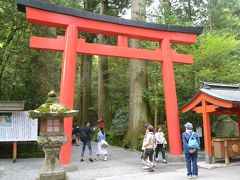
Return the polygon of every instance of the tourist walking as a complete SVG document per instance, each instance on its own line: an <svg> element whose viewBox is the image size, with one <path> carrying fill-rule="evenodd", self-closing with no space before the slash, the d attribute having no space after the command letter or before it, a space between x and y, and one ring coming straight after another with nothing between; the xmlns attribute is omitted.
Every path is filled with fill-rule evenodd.
<svg viewBox="0 0 240 180"><path fill-rule="evenodd" d="M198 178L198 166L197 166L198 150L200 142L197 133L192 130L193 129L193 125L189 122L185 124L185 132L183 132L182 137L183 147L185 156L187 171L187 175L189 179L194 179Z"/></svg>
<svg viewBox="0 0 240 180"><path fill-rule="evenodd" d="M142 148L143 152L141 156L142 161L143 160L143 164L145 164L145 161L143 159L144 155L145 151L144 143L146 139L148 131L148 126L151 124L148 123L144 125L145 133L142 144ZM148 166L144 166L143 169L148 169Z"/></svg>
<svg viewBox="0 0 240 180"><path fill-rule="evenodd" d="M90 126L90 122L85 122L84 124L84 128L82 129L80 134L80 138L82 142L81 160L80 160L81 162L85 160L83 159L86 146L88 147L89 153L89 161L92 162L93 162L92 157L92 153L91 140L91 136L93 133L93 131Z"/></svg>
<svg viewBox="0 0 240 180"><path fill-rule="evenodd" d="M147 135L143 143L143 146L145 150L144 151L144 155L143 159L145 163L145 165L147 165L149 169L149 172L154 172L154 165L153 160L154 148L155 140L154 129L152 125L150 125L149 124L148 129Z"/></svg>
<svg viewBox="0 0 240 180"><path fill-rule="evenodd" d="M163 163L167 163L166 159L165 150L165 146L167 143L166 138L165 140L164 133L163 134L162 130L161 126L158 126L157 131L155 134L156 144L155 155L155 159L158 163L159 162L158 155L160 151L162 155Z"/></svg>
<svg viewBox="0 0 240 180"><path fill-rule="evenodd" d="M81 131L80 127L76 124L74 124L73 132L72 133L74 138L75 136L76 144L78 147L80 144L80 137Z"/></svg>
<svg viewBox="0 0 240 180"><path fill-rule="evenodd" d="M97 154L97 160L101 159L100 158L100 155L104 155L104 159L102 160L107 161L107 150L108 144L106 140L106 133L105 133L103 128L100 128L100 129L97 135L97 151L96 156Z"/></svg>

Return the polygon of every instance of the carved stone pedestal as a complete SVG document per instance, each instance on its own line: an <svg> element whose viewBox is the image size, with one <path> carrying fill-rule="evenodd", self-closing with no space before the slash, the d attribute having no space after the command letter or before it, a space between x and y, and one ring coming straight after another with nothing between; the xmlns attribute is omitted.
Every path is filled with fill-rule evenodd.
<svg viewBox="0 0 240 180"><path fill-rule="evenodd" d="M45 137L39 136L38 139L38 143L43 146L43 149L45 153L45 159L44 164L39 173L39 176L36 178L39 180L67 180L66 173L59 163L59 155L61 148L62 145L66 143L68 139L67 136L51 136Z"/></svg>

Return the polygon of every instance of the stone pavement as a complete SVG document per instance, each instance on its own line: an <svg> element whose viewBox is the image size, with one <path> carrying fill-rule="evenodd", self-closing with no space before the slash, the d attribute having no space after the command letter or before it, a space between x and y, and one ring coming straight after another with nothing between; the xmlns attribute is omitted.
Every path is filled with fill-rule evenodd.
<svg viewBox="0 0 240 180"><path fill-rule="evenodd" d="M72 164L79 169L77 171L67 172L67 176L72 180L140 180L156 180L162 179L173 180L177 179L179 180L186 179L186 171L184 162L182 162L182 157L179 159L175 159L169 156L170 161L168 164L158 163L154 173L150 173L145 170L142 170L142 164L140 158L141 153L120 148L116 147L109 147L109 157L108 161L99 161L89 162L87 156L88 150L86 150L85 158L85 162L80 162L80 155L81 147L73 146L72 151ZM18 159L16 163L14 163L9 159L0 160L0 179L7 180L34 180L42 164L44 159L40 158L32 158L30 159ZM240 172L239 174L240 165L235 166L212 169L199 169L200 178L198 179L217 180L221 179L228 180L228 179L235 180L240 180ZM95 154L96 145L97 144L93 143L94 152Z"/></svg>

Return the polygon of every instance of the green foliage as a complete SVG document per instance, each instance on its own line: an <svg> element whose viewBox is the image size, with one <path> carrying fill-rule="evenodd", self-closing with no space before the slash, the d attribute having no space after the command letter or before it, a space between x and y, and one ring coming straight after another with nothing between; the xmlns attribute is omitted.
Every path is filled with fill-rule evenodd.
<svg viewBox="0 0 240 180"><path fill-rule="evenodd" d="M124 135L127 131L128 127L128 123L129 115L128 108L121 108L117 110L113 120L113 124L110 130L110 132L115 134L116 135Z"/></svg>
<svg viewBox="0 0 240 180"><path fill-rule="evenodd" d="M199 90L200 82L203 81L209 82L228 83L238 83L240 78L239 67L240 69L240 56L239 52L240 48L240 41L233 36L227 34L211 32L203 35L198 39L198 43L189 47L180 46L177 48L179 52L183 53L192 54L194 57L194 64L190 66L182 65L175 65L175 76L179 106L180 107L187 103ZM194 114L188 113L184 115L180 113L182 121L181 122L183 123L187 121L195 121L201 119L201 117Z"/></svg>
<svg viewBox="0 0 240 180"><path fill-rule="evenodd" d="M20 158L44 158L44 153L42 147L37 144L37 142L18 142L17 147L17 157ZM13 147L12 143L3 143L2 141L1 146L1 151L0 158L4 158L2 159L8 158L12 158L13 151Z"/></svg>
<svg viewBox="0 0 240 180"><path fill-rule="evenodd" d="M221 0L212 0L211 3L208 4L208 12L210 15L211 27L213 30L226 31L230 32L233 34L238 34L238 36L239 36L240 20L240 1L238 0L227 0L229 1Z"/></svg>
<svg viewBox="0 0 240 180"><path fill-rule="evenodd" d="M123 142L124 138L125 135L122 135L116 134L112 132L108 134L108 139L107 137L108 142L110 145L124 147L124 140Z"/></svg>

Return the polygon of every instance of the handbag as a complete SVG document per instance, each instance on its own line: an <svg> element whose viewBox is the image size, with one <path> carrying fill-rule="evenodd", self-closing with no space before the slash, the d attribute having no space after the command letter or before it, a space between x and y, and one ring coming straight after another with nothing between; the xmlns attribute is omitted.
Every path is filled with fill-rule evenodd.
<svg viewBox="0 0 240 180"><path fill-rule="evenodd" d="M168 144L166 140L167 139L164 139L163 144L166 145Z"/></svg>
<svg viewBox="0 0 240 180"><path fill-rule="evenodd" d="M110 145L104 140L102 140L101 142L101 146L102 148L106 148Z"/></svg>

